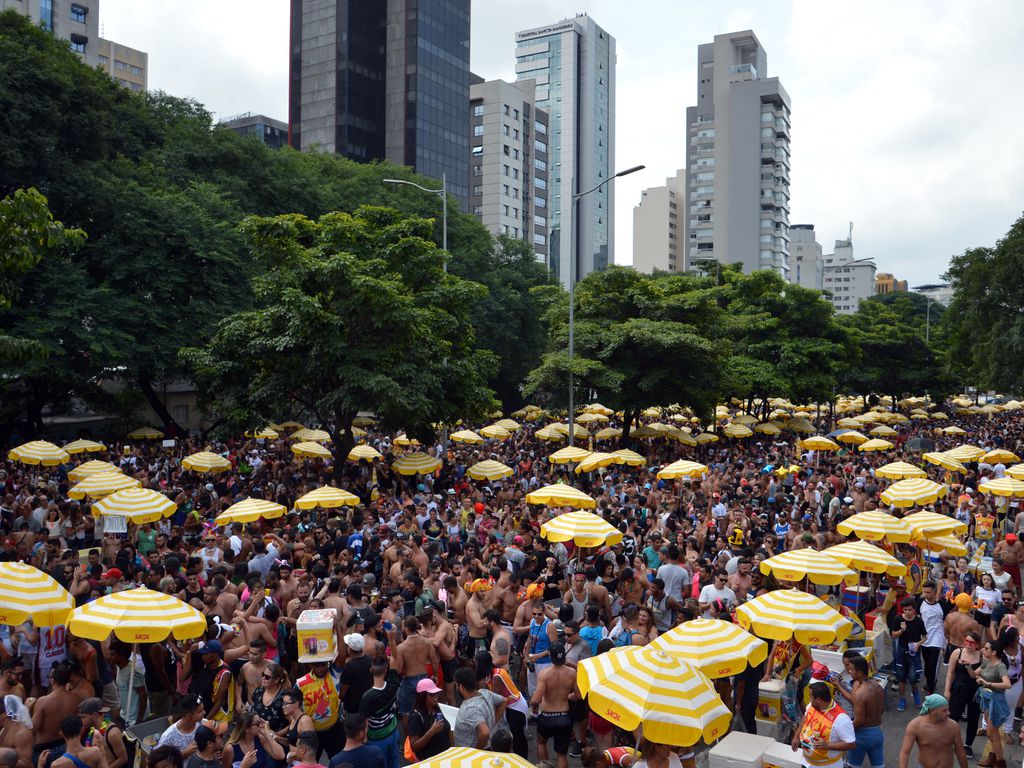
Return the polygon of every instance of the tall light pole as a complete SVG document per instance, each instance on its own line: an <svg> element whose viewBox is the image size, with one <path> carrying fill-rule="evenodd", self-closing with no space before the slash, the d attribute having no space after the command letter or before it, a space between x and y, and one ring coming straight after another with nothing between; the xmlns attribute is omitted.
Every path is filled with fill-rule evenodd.
<svg viewBox="0 0 1024 768"><path fill-rule="evenodd" d="M925 292L927 300L926 305L926 343L930 343L930 306L933 301L932 291L949 288L949 284L943 283L941 284L929 284L914 287L912 290L919 292Z"/></svg>
<svg viewBox="0 0 1024 768"><path fill-rule="evenodd" d="M447 273L448 241L448 213L446 172L442 172L442 187L439 189L431 189L411 181L400 179L383 179L384 183L408 185L429 193L440 195L442 201L443 219L442 247L445 253L445 261L443 265L443 270Z"/></svg>
<svg viewBox="0 0 1024 768"><path fill-rule="evenodd" d="M608 178L586 191L573 194L571 216L569 274L569 324L568 331L569 335L568 348L569 370L568 414L569 428L569 442L570 446L574 445L574 376L572 370L572 364L574 353L574 292L576 269L575 269L578 258L578 234L577 230L578 218L578 203L579 199L600 189L617 178L631 174L644 169L646 165L637 165L619 172ZM575 179L572 186L575 187Z"/></svg>

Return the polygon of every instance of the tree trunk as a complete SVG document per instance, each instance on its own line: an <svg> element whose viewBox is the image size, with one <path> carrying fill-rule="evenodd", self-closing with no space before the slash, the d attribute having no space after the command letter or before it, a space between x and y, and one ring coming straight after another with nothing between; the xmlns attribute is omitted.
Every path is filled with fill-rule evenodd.
<svg viewBox="0 0 1024 768"><path fill-rule="evenodd" d="M161 420L163 424L165 431L176 436L180 436L184 435L186 431L175 421L167 409L164 402L158 396L153 386L153 382L151 378L141 376L136 380L149 405Z"/></svg>
<svg viewBox="0 0 1024 768"><path fill-rule="evenodd" d="M632 425L634 422L639 423L639 418L641 410L638 406L630 411L624 411L625 415L625 423L620 441L620 446L624 448L628 448Z"/></svg>
<svg viewBox="0 0 1024 768"><path fill-rule="evenodd" d="M334 430L330 430L330 425L323 425L330 431L332 439L332 451L334 458L334 464L332 474L335 482L340 488L344 478L344 468L350 452L355 446L355 439L352 433L352 423L356 414L346 414L336 410Z"/></svg>

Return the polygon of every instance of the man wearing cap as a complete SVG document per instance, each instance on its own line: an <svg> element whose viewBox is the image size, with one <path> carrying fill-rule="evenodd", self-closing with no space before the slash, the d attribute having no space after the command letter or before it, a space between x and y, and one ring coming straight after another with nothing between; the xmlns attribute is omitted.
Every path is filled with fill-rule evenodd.
<svg viewBox="0 0 1024 768"><path fill-rule="evenodd" d="M199 692L207 708L206 718L219 722L229 722L233 719L236 700L234 678L228 666L223 662L223 646L218 639L203 641L188 659L198 656L200 660L202 676L204 681Z"/></svg>
<svg viewBox="0 0 1024 768"><path fill-rule="evenodd" d="M842 768L844 753L856 748L856 738L853 721L838 702L834 701L829 684L819 681L809 685L810 702L800 723L795 730L791 745L793 751L802 751L801 762L806 768Z"/></svg>
<svg viewBox="0 0 1024 768"><path fill-rule="evenodd" d="M933 694L925 698L919 713L907 726L899 756L899 768L908 768L911 754L915 745L918 749L918 762L922 768L952 768L954 754L960 767L967 768L968 762L959 725L949 717L949 702L941 695Z"/></svg>
<svg viewBox="0 0 1024 768"><path fill-rule="evenodd" d="M83 722L86 731L82 741L84 746L99 747L104 754L108 768L122 768L127 765L128 759L123 732L118 726L111 722L109 715L110 710L100 698L87 698L80 704L78 712Z"/></svg>
<svg viewBox="0 0 1024 768"><path fill-rule="evenodd" d="M972 616L973 600L967 593L962 592L953 599L955 610L950 612L944 620L944 630L947 642L945 657L947 662L952 652L964 646L963 642L968 633L974 632L980 635L984 634L982 627Z"/></svg>
<svg viewBox="0 0 1024 768"><path fill-rule="evenodd" d="M578 699L576 684L577 670L566 665L566 648L561 642L554 642L549 649L550 664L537 675L537 684L529 702L537 715L537 751L539 760L546 761L549 757L547 741L552 738L558 768L567 768L569 748L573 737L573 718L570 712L570 699Z"/></svg>
<svg viewBox="0 0 1024 768"><path fill-rule="evenodd" d="M440 666L436 649L428 640L419 634L421 627L419 620L416 616L406 616L403 621L403 627L405 638L397 647L397 669L401 679L398 695L398 707L403 726L403 730L407 728L408 718L416 702L417 685L428 677L427 670L428 665L433 671L435 682Z"/></svg>
<svg viewBox="0 0 1024 768"><path fill-rule="evenodd" d="M1019 540L1017 534L1010 532L994 546L994 557L1001 558L1004 568L1011 578L1017 594L1022 594L1021 574L1020 567L1021 560L1024 555L1024 547Z"/></svg>

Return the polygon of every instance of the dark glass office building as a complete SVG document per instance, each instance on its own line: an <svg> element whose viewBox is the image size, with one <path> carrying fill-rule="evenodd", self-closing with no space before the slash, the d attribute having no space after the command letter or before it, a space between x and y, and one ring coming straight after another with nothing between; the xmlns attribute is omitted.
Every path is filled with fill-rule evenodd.
<svg viewBox="0 0 1024 768"><path fill-rule="evenodd" d="M289 126L292 147L339 153L358 161L385 159L437 179L446 176L450 192L466 207L468 198L468 161L470 0L291 0Z"/></svg>

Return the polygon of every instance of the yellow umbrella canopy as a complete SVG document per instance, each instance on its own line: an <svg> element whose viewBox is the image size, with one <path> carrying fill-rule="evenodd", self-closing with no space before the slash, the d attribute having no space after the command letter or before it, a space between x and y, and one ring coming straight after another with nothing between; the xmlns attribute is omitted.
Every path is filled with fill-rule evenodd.
<svg viewBox="0 0 1024 768"><path fill-rule="evenodd" d="M575 470L577 474L591 472L610 465L620 463L619 457L612 453L595 452L583 459L577 466Z"/></svg>
<svg viewBox="0 0 1024 768"><path fill-rule="evenodd" d="M820 435L816 435L802 440L801 444L805 449L829 451L839 451L839 445L830 439Z"/></svg>
<svg viewBox="0 0 1024 768"><path fill-rule="evenodd" d="M945 413L940 411L937 411L931 414L931 418L934 420L948 420L949 416Z"/></svg>
<svg viewBox="0 0 1024 768"><path fill-rule="evenodd" d="M851 430L838 435L837 435L835 439L840 442L850 444L858 444L866 442L868 438L857 430Z"/></svg>
<svg viewBox="0 0 1024 768"><path fill-rule="evenodd" d="M927 462L941 467L949 471L961 473L966 473L966 467L958 460L944 452L927 452L922 454L922 458Z"/></svg>
<svg viewBox="0 0 1024 768"><path fill-rule="evenodd" d="M394 438L393 443L396 445L406 447L417 447L421 445L419 440L412 438L408 438L404 432Z"/></svg>
<svg viewBox="0 0 1024 768"><path fill-rule="evenodd" d="M647 739L653 742L679 746L690 746L701 740L711 743L725 734L731 720L731 712L724 706L709 678L695 666L661 650L636 646L615 649L580 662L578 670L578 686L593 711L605 719L631 731L639 727Z"/></svg>
<svg viewBox="0 0 1024 768"><path fill-rule="evenodd" d="M307 493L295 501L295 506L300 509L311 509L316 507L329 508L335 508L345 506L354 507L360 504L359 498L350 492L331 486L323 486Z"/></svg>
<svg viewBox="0 0 1024 768"><path fill-rule="evenodd" d="M857 429L862 426L861 422L851 417L845 417L840 419L836 422L836 426L842 428Z"/></svg>
<svg viewBox="0 0 1024 768"><path fill-rule="evenodd" d="M142 588L137 588L103 596L74 609L67 627L73 635L94 641L104 641L112 633L119 639L127 643L163 641L170 635L179 640L191 639L203 636L207 629L206 616L174 596Z"/></svg>
<svg viewBox="0 0 1024 768"><path fill-rule="evenodd" d="M781 431L780 428L770 422L756 424L754 428L756 432L772 436L780 435Z"/></svg>
<svg viewBox="0 0 1024 768"><path fill-rule="evenodd" d="M786 428L791 431L806 434L814 433L814 427L805 419L793 418L786 424ZM838 450L838 445L836 448L830 450Z"/></svg>
<svg viewBox="0 0 1024 768"><path fill-rule="evenodd" d="M940 484L924 478L907 478L894 483L881 493L881 499L885 504L902 508L932 504L939 498L944 497L949 490L948 486Z"/></svg>
<svg viewBox="0 0 1024 768"><path fill-rule="evenodd" d="M294 432L290 435L290 439L305 442L309 441L322 443L331 442L330 434L324 430L302 428Z"/></svg>
<svg viewBox="0 0 1024 768"><path fill-rule="evenodd" d="M749 666L756 666L767 658L767 643L733 624L722 620L698 618L681 624L662 634L649 644L648 648L660 650L695 666L710 678L715 679L739 674Z"/></svg>
<svg viewBox="0 0 1024 768"><path fill-rule="evenodd" d="M787 640L794 637L803 645L825 645L846 639L852 630L852 623L819 598L796 589L780 589L768 592L738 607L737 612L737 624L762 638L774 640Z"/></svg>
<svg viewBox="0 0 1024 768"><path fill-rule="evenodd" d="M513 753L503 753L491 752L472 748L452 747L431 758L414 763L417 768L533 768L532 764Z"/></svg>
<svg viewBox="0 0 1024 768"><path fill-rule="evenodd" d="M1011 477L1003 477L1005 478L994 479L981 483L978 487L982 493L1003 497L1019 498L1024 497L1024 481L1019 480Z"/></svg>
<svg viewBox="0 0 1024 768"><path fill-rule="evenodd" d="M383 458L379 451L368 445L360 445L354 447L349 453L347 458L351 461L357 461L361 460L370 461L379 460Z"/></svg>
<svg viewBox="0 0 1024 768"><path fill-rule="evenodd" d="M916 477L921 478L927 477L927 473L922 469L906 462L899 461L890 463L876 469L875 476L893 480Z"/></svg>
<svg viewBox="0 0 1024 768"><path fill-rule="evenodd" d="M622 541L623 535L619 530L595 514L586 511L576 510L559 515L541 525L541 536L551 542L573 541L579 547L594 547L604 544L613 545Z"/></svg>
<svg viewBox="0 0 1024 768"><path fill-rule="evenodd" d="M494 481L506 478L514 474L514 470L506 465L494 460L485 460L476 463L467 469L467 474L473 479L479 481Z"/></svg>
<svg viewBox="0 0 1024 768"><path fill-rule="evenodd" d="M330 449L318 442L312 441L302 441L291 446L291 449L295 456L301 458L312 458L331 459L333 454Z"/></svg>
<svg viewBox="0 0 1024 768"><path fill-rule="evenodd" d="M732 419L732 423L736 423L746 425L755 424L759 421L756 417L749 414L740 414Z"/></svg>
<svg viewBox="0 0 1024 768"><path fill-rule="evenodd" d="M257 439L264 439L275 440L279 438L279 433L268 426L263 428L246 433L250 437Z"/></svg>
<svg viewBox="0 0 1024 768"><path fill-rule="evenodd" d="M685 477L698 477L702 476L708 472L708 467L702 464L696 462L685 460L679 460L662 468L657 474L658 479L675 479Z"/></svg>
<svg viewBox="0 0 1024 768"><path fill-rule="evenodd" d="M576 417L576 423L583 425L588 425L594 422L602 421L607 422L609 418L601 414L591 413L583 413Z"/></svg>
<svg viewBox="0 0 1024 768"><path fill-rule="evenodd" d="M0 567L0 625L20 625L31 620L36 626L47 627L64 625L74 605L74 600L68 591L48 574L30 565L19 562L1 562Z"/></svg>
<svg viewBox="0 0 1024 768"><path fill-rule="evenodd" d="M260 519L274 519L283 516L287 511L284 505L279 504L266 500L254 498L247 498L232 505L215 519L214 524L218 526L230 525L236 522L247 523Z"/></svg>
<svg viewBox="0 0 1024 768"><path fill-rule="evenodd" d="M735 423L731 423L723 429L723 434L728 437L737 439L750 438L753 434L752 430L741 424Z"/></svg>
<svg viewBox="0 0 1024 768"><path fill-rule="evenodd" d="M297 430L305 428L303 424L293 420L287 421L278 424L276 428L280 429Z"/></svg>
<svg viewBox="0 0 1024 768"><path fill-rule="evenodd" d="M148 426L144 426L136 429L128 433L127 438L134 440L152 440L164 438L164 432Z"/></svg>
<svg viewBox="0 0 1024 768"><path fill-rule="evenodd" d="M465 429L454 432L450 434L450 438L455 442L469 444L481 444L484 442L484 438L472 430Z"/></svg>
<svg viewBox="0 0 1024 768"><path fill-rule="evenodd" d="M890 437L898 434L896 430L886 425L878 425L870 430L869 434L876 437Z"/></svg>
<svg viewBox="0 0 1024 768"><path fill-rule="evenodd" d="M917 541L918 545L924 550L938 554L945 552L948 556L957 557L967 556L968 552L966 545L954 536L950 534L930 534L920 537Z"/></svg>
<svg viewBox="0 0 1024 768"><path fill-rule="evenodd" d="M103 472L119 472L118 468L110 462L98 460L89 460L77 466L68 473L68 478L73 482L78 482L92 475Z"/></svg>
<svg viewBox="0 0 1024 768"><path fill-rule="evenodd" d="M392 467L402 475L411 475L430 474L438 470L443 465L441 460L421 452L417 452L404 455L399 457L393 462Z"/></svg>
<svg viewBox="0 0 1024 768"><path fill-rule="evenodd" d="M202 473L214 473L229 470L232 466L230 461L221 455L208 451L201 451L190 455L182 460L182 467L189 470Z"/></svg>
<svg viewBox="0 0 1024 768"><path fill-rule="evenodd" d="M73 499L83 499L87 496L94 499L98 499L124 489L133 488L140 485L139 481L115 470L107 472L99 472L88 476L71 488L68 492L69 497Z"/></svg>
<svg viewBox="0 0 1024 768"><path fill-rule="evenodd" d="M760 565L761 572L766 575L771 574L783 581L795 582L807 579L816 584L836 585L843 581L851 581L856 578L856 574L840 562L822 553L812 549L798 549L784 552L762 561Z"/></svg>
<svg viewBox="0 0 1024 768"><path fill-rule="evenodd" d="M647 425L643 425L631 431L630 436L635 439L648 439L657 438L662 436L662 432Z"/></svg>
<svg viewBox="0 0 1024 768"><path fill-rule="evenodd" d="M584 459L590 455L592 451L573 446L568 446L554 452L548 456L548 461L552 463L567 463L578 462Z"/></svg>
<svg viewBox="0 0 1024 768"><path fill-rule="evenodd" d="M823 553L857 570L872 573L886 573L892 576L900 576L906 573L907 566L881 548L865 541L853 541L832 546L825 549Z"/></svg>
<svg viewBox="0 0 1024 768"><path fill-rule="evenodd" d="M896 543L903 543L911 541L912 535L912 528L903 520L880 510L870 510L853 515L838 524L837 529L842 535L849 536L855 534L858 538L869 541L885 540Z"/></svg>
<svg viewBox="0 0 1024 768"><path fill-rule="evenodd" d="M584 492L571 486L560 484L555 484L543 487L528 494L526 500L528 504L552 506L557 507L572 507L578 509L596 509L596 501Z"/></svg>
<svg viewBox="0 0 1024 768"><path fill-rule="evenodd" d="M862 452L879 451L891 450L895 447L893 443L879 438L874 438L865 441L858 445L857 449Z"/></svg>
<svg viewBox="0 0 1024 768"><path fill-rule="evenodd" d="M508 418L504 418L495 422L496 425L510 432L513 432L521 429L521 425L512 419Z"/></svg>
<svg viewBox="0 0 1024 768"><path fill-rule="evenodd" d="M549 425L537 430L533 435L538 439L550 442L559 442L566 439L567 435L555 428L558 425Z"/></svg>
<svg viewBox="0 0 1024 768"><path fill-rule="evenodd" d="M936 535L948 534L961 535L967 533L967 525L951 517L931 511L923 510L906 516L903 520L910 527L912 534L912 540L930 539Z"/></svg>
<svg viewBox="0 0 1024 768"><path fill-rule="evenodd" d="M979 447L965 444L952 449L946 452L946 455L961 462L968 461L977 461L984 455L985 451Z"/></svg>
<svg viewBox="0 0 1024 768"><path fill-rule="evenodd" d="M358 416L352 420L353 426L364 427L373 425L375 423L375 419L371 417L367 416Z"/></svg>
<svg viewBox="0 0 1024 768"><path fill-rule="evenodd" d="M485 438L490 439L504 440L511 438L511 432L497 423L481 428L480 435Z"/></svg>
<svg viewBox="0 0 1024 768"><path fill-rule="evenodd" d="M1014 453L1005 449L994 449L982 455L978 461L991 464L996 464L1000 463L1007 464L1011 462L1019 462L1020 458Z"/></svg>
<svg viewBox="0 0 1024 768"><path fill-rule="evenodd" d="M56 466L70 461L70 454L65 450L48 441L33 441L21 445L9 451L8 456L10 460L30 465Z"/></svg>
<svg viewBox="0 0 1024 768"><path fill-rule="evenodd" d="M178 506L163 494L151 489L137 488L128 488L106 496L93 504L92 511L94 516L121 517L136 525L155 522L163 518L173 515Z"/></svg>
<svg viewBox="0 0 1024 768"><path fill-rule="evenodd" d="M63 446L64 450L68 453L73 455L83 453L89 453L100 452L106 450L106 445L95 441L84 439L78 439Z"/></svg>
<svg viewBox="0 0 1024 768"><path fill-rule="evenodd" d="M611 427L606 427L595 433L594 438L601 441L619 438L622 434L622 429Z"/></svg>
<svg viewBox="0 0 1024 768"><path fill-rule="evenodd" d="M612 455L617 456L617 463L624 464L635 467L644 466L647 462L646 458L640 454L629 449L620 449L612 452Z"/></svg>
<svg viewBox="0 0 1024 768"><path fill-rule="evenodd" d="M594 403L589 405L584 406L583 411L587 413L599 414L600 415L609 416L613 415L613 410L599 403Z"/></svg>
<svg viewBox="0 0 1024 768"><path fill-rule="evenodd" d="M701 445L719 441L719 437L713 433L707 432L703 432L698 434L695 439L697 443Z"/></svg>
<svg viewBox="0 0 1024 768"><path fill-rule="evenodd" d="M1014 478L1020 480L1024 480L1024 464L1017 464L1006 469L1006 475Z"/></svg>

